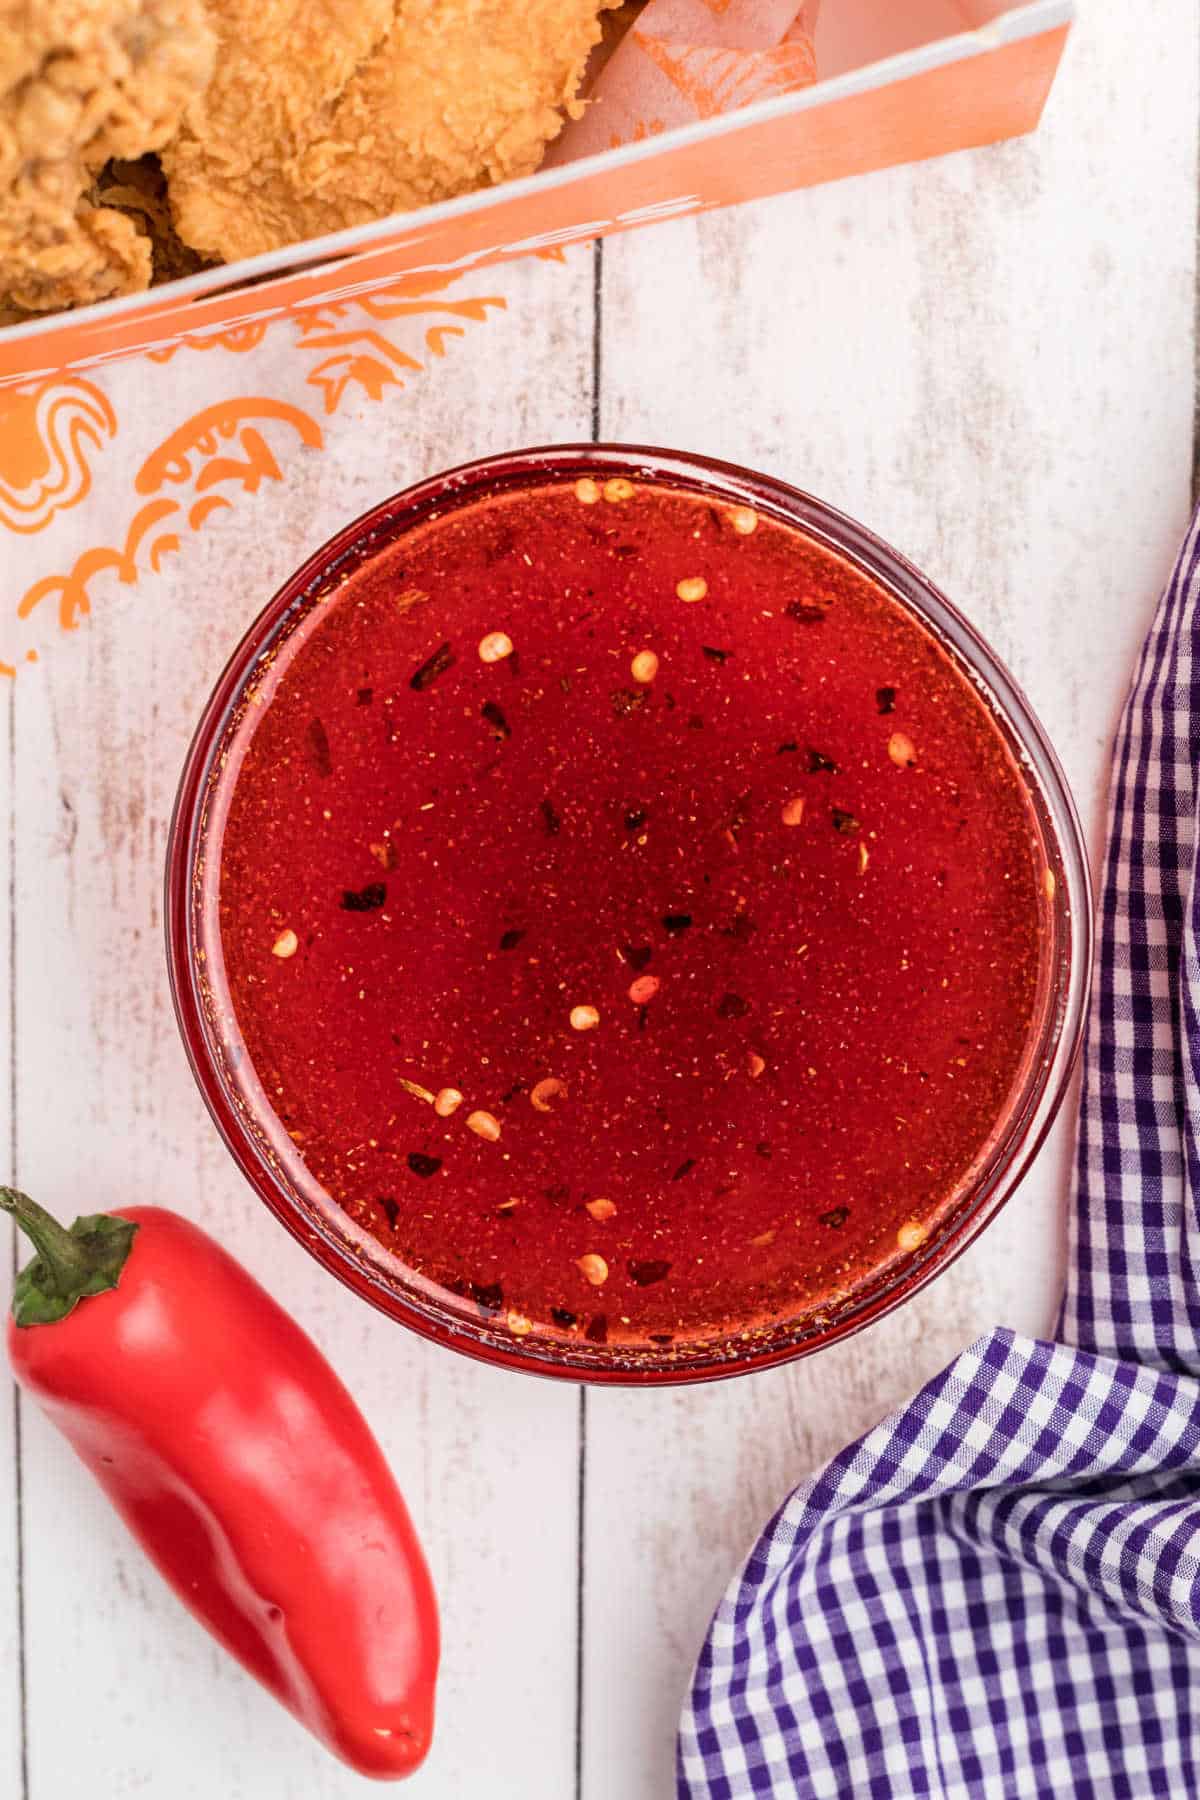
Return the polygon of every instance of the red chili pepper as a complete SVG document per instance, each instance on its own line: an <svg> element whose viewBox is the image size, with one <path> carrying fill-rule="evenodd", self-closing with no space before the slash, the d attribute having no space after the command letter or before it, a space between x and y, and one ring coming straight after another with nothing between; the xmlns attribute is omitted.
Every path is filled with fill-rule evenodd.
<svg viewBox="0 0 1200 1800"><path fill-rule="evenodd" d="M7 1336L12 1371L73 1445L174 1590L225 1647L335 1753L364 1775L397 1779L418 1767L430 1743L438 1649L436 1602L428 1572L403 1500L376 1441L343 1384L304 1333L219 1244L176 1214L151 1206L80 1218L68 1232L26 1196L0 1187L0 1209L11 1212L39 1252L18 1278Z"/></svg>

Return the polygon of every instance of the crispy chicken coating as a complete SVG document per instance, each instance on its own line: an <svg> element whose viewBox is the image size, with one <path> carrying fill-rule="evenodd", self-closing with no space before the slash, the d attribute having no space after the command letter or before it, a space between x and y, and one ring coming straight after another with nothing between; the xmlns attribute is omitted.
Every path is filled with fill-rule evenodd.
<svg viewBox="0 0 1200 1800"><path fill-rule="evenodd" d="M208 0L221 39L217 71L206 93L187 109L182 130L162 156L179 235L202 254L233 260L532 172L567 115L578 114L577 90L591 49L600 37L599 17L609 0L386 0Z"/></svg>
<svg viewBox="0 0 1200 1800"><path fill-rule="evenodd" d="M115 210L93 205L85 196L93 176L110 157L132 158L164 144L177 128L185 105L210 79L215 42L202 0L0 0L0 307L39 312L145 288L151 275L151 246L132 219Z"/></svg>

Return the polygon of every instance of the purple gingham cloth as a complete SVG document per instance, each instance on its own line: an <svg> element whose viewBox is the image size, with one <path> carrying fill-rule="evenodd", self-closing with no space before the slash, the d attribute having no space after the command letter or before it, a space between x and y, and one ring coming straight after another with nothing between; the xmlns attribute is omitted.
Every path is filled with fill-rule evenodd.
<svg viewBox="0 0 1200 1800"><path fill-rule="evenodd" d="M1197 747L1200 743L1200 659L1193 665L1200 577L1200 524L1194 521L1145 646L1119 733L1079 1136L1070 1266L1057 1343L997 1330L977 1342L903 1408L839 1455L794 1493L768 1525L721 1603L700 1657L679 1733L679 1800L734 1800L735 1796L966 1800L1117 1800L1200 1795L1200 951L1200 889L1194 880Z"/></svg>

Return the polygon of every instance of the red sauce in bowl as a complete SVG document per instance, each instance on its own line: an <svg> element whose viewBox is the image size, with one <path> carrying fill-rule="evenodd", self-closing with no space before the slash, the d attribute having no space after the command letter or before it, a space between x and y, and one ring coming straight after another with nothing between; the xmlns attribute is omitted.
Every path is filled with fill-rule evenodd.
<svg viewBox="0 0 1200 1800"><path fill-rule="evenodd" d="M280 641L230 743L219 806L219 936L231 1008L278 1137L322 1191L394 1258L398 1278L513 1339L663 1352L727 1343L844 1305L886 1266L910 1260L965 1194L1007 1121L1036 1036L1052 881L1028 790L988 704L928 626L854 564L786 522L699 490L598 471L469 497L388 539L318 598Z"/></svg>

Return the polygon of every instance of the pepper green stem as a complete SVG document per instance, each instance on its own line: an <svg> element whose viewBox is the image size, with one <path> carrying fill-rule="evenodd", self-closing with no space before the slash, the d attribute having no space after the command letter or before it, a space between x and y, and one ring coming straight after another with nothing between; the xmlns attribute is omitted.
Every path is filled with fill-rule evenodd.
<svg viewBox="0 0 1200 1800"><path fill-rule="evenodd" d="M19 1327L54 1323L66 1317L80 1301L116 1287L129 1256L139 1224L115 1215L104 1214L81 1217L68 1229L27 1195L10 1187L0 1185L0 1212L8 1212L34 1245L37 1255L19 1274L14 1289L12 1313Z"/></svg>
<svg viewBox="0 0 1200 1800"><path fill-rule="evenodd" d="M0 1209L11 1214L19 1227L34 1244L43 1267L42 1286L64 1297L73 1287L80 1286L89 1272L87 1255L81 1243L47 1211L20 1190L0 1186Z"/></svg>

